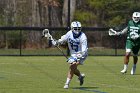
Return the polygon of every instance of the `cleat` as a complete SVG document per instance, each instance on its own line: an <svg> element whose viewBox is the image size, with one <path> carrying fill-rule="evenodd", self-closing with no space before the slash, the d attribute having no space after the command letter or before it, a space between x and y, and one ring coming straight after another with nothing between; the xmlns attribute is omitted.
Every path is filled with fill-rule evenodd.
<svg viewBox="0 0 140 93"><path fill-rule="evenodd" d="M69 87L68 83L67 85L66 83L64 86L64 89L68 89Z"/></svg>
<svg viewBox="0 0 140 93"><path fill-rule="evenodd" d="M80 78L78 78L80 82L80 86L82 86L84 82L85 75L83 74L82 73Z"/></svg>
<svg viewBox="0 0 140 93"><path fill-rule="evenodd" d="M134 75L136 70L136 66L133 66L131 70L131 75Z"/></svg>
<svg viewBox="0 0 140 93"><path fill-rule="evenodd" d="M123 74L127 73L127 71L128 70L124 69L120 72Z"/></svg>

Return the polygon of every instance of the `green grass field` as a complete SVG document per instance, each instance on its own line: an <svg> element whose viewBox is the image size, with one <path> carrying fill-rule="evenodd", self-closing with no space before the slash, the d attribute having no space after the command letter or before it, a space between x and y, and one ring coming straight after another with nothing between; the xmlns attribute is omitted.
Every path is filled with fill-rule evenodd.
<svg viewBox="0 0 140 93"><path fill-rule="evenodd" d="M118 57L112 56L89 56L85 62L84 65L80 66L79 67L80 70L85 73L86 77L85 78L85 82L83 86L79 86L79 83L77 78L75 75L71 82L70 87L69 89L63 89L64 84L65 82L68 69L68 65L65 61L67 60L63 57L49 56L30 56L26 57L6 56L0 56L0 93L140 93L140 62L139 64L138 62L136 75L130 75L130 72L132 64L132 58L131 56L128 72L124 75L120 73L123 67L123 58L122 56Z"/></svg>

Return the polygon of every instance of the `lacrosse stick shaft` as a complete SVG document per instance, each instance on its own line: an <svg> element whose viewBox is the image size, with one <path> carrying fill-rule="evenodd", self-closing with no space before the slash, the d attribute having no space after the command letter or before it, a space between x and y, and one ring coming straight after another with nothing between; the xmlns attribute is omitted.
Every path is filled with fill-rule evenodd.
<svg viewBox="0 0 140 93"><path fill-rule="evenodd" d="M60 51L67 60L69 58L67 56L59 46L56 46Z"/></svg>

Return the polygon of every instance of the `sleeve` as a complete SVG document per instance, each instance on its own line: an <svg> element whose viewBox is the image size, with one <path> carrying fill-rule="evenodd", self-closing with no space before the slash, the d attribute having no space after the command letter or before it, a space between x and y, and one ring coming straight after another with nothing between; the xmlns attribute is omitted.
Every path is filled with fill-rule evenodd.
<svg viewBox="0 0 140 93"><path fill-rule="evenodd" d="M129 24L130 26L131 22L134 22L130 20L131 21L128 21L127 25L124 29L119 32L119 36L120 35L126 34L129 28Z"/></svg>
<svg viewBox="0 0 140 93"><path fill-rule="evenodd" d="M60 37L62 38L58 39L58 43L61 44L62 44L67 41L67 40L69 36L69 32L68 32L64 35Z"/></svg>
<svg viewBox="0 0 140 93"><path fill-rule="evenodd" d="M83 34L83 36L81 40L82 40L81 43L81 52L86 53L88 48L87 47L87 38L85 34Z"/></svg>
<svg viewBox="0 0 140 93"><path fill-rule="evenodd" d="M86 52L87 50L87 39L86 39L82 42L81 46L82 44L82 52Z"/></svg>
<svg viewBox="0 0 140 93"><path fill-rule="evenodd" d="M125 28L119 32L117 33L120 35L126 34L128 30L128 27Z"/></svg>

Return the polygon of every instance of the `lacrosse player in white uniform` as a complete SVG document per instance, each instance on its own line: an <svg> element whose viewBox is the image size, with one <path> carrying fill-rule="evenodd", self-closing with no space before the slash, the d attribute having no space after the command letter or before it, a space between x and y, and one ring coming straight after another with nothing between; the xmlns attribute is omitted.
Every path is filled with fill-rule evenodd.
<svg viewBox="0 0 140 93"><path fill-rule="evenodd" d="M61 36L61 38L56 41L52 41L52 43L53 45L62 44L65 42L69 43L68 44L68 45L70 52L70 56L67 61L69 64L70 65L67 77L66 82L64 86L65 89L68 89L69 87L70 82L72 79L74 75L78 76L79 82L80 80L80 85L83 85L85 75L83 74L81 74L81 73L77 68L78 65L83 64L85 60L87 57L87 39L86 35L82 32L81 31L81 23L77 21L75 21L71 23L71 30L66 33L65 35Z"/></svg>

